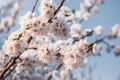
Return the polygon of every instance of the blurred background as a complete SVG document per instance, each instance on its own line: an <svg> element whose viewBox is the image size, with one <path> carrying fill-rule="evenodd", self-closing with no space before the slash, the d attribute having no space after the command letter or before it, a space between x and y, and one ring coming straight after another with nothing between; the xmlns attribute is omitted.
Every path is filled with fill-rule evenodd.
<svg viewBox="0 0 120 80"><path fill-rule="evenodd" d="M88 61L89 61L86 67L85 68L81 68L74 70L75 76L80 77L80 72L83 72L83 75L87 77L91 77L91 80L120 80L120 57L117 57L115 56L113 51L109 53L107 53L104 49L106 48L103 48L102 53L101 51L101 56L90 57ZM92 15L88 21L84 21L81 23L82 25L83 30L87 28L92 28L92 29L98 25L99 25L103 26L104 30L104 34L110 33L112 26L114 26L116 24L120 24L120 0L104 0L104 3L101 5L97 5L98 9L99 9L99 13ZM22 0L21 5L21 7L19 13L16 18L14 27L10 28L10 32L17 30L20 27L19 22L19 17L22 16L28 12L26 11L32 11L32 8L36 0ZM79 9L79 6L80 2L84 2L84 0L70 0L66 2L65 3L64 5L68 6L72 9ZM1 9L9 3L15 0L0 0L0 9ZM2 44L3 44L6 38L6 34L4 33L0 33L0 49L2 48ZM112 45L120 45L120 38L119 38L115 40L107 41ZM35 10L35 11L39 16L38 8L40 3L39 1ZM59 1L61 0L54 0L56 4L59 4ZM95 36L94 38L90 38L89 41L93 41L95 40ZM0 18L2 18L2 16L0 13ZM87 80L87 78L84 79ZM107 46L102 46L105 47Z"/></svg>

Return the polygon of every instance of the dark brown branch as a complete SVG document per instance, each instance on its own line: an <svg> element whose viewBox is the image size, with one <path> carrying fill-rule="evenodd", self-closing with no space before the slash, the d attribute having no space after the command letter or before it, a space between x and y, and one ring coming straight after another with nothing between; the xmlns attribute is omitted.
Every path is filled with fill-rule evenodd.
<svg viewBox="0 0 120 80"><path fill-rule="evenodd" d="M7 78L7 75L8 77L11 73L12 72L14 71L17 65L15 65L11 68L13 69L10 69L8 73L3 77L3 80L6 78Z"/></svg>
<svg viewBox="0 0 120 80"><path fill-rule="evenodd" d="M7 64L2 70L2 72L0 74L0 79L3 80L4 80L4 76L9 69L16 64L16 61L17 57L15 58L12 57Z"/></svg>
<svg viewBox="0 0 120 80"><path fill-rule="evenodd" d="M7 71L8 71L15 61L14 58L11 58L5 67L3 68L1 73L0 74L0 79L3 79L4 76Z"/></svg>
<svg viewBox="0 0 120 80"><path fill-rule="evenodd" d="M54 13L54 17L56 15L59 10L62 6L65 1L66 0L61 0L61 2L57 9Z"/></svg>
<svg viewBox="0 0 120 80"><path fill-rule="evenodd" d="M37 5L38 0L36 0L36 1L32 9L32 13L33 13Z"/></svg>
<svg viewBox="0 0 120 80"><path fill-rule="evenodd" d="M47 80L51 80L52 76L53 75L50 75Z"/></svg>
<svg viewBox="0 0 120 80"><path fill-rule="evenodd" d="M52 19L57 13L63 5L63 4L65 1L66 0L61 0L60 3L60 4L54 13L54 16L49 19L48 22L51 22Z"/></svg>
<svg viewBox="0 0 120 80"><path fill-rule="evenodd" d="M0 80L4 80L3 79L6 73L10 68L16 64L16 61L20 55L17 57L11 57L11 58L7 64L7 66L6 64L4 68L3 68L1 73L0 74Z"/></svg>

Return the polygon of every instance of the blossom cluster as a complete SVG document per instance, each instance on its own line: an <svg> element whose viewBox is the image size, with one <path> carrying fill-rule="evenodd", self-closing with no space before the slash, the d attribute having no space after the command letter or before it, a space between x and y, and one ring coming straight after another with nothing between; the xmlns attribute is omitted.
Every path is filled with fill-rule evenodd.
<svg viewBox="0 0 120 80"><path fill-rule="evenodd" d="M64 18L58 18L56 15L53 19L52 22L48 22L49 19L54 16L54 12L56 8L56 6L53 2L45 0L43 0L39 9L40 15L41 16L35 16L35 13L28 12L27 14L20 18L20 23L21 27L19 30L12 33L10 35L8 38L8 40L6 40L4 45L3 48L4 49L6 54L12 57L16 57L20 55L20 57L23 61L27 59L28 62L29 62L28 58L29 59L34 59L30 61L32 61L35 62L37 61L38 58L41 62L48 64L54 59L60 61L58 62L62 62L67 69L73 69L85 64L87 63L83 61L88 59L86 59L89 53L92 53L92 48L90 51L88 45L90 44L86 39L82 39L74 43L72 42L74 41L73 37L78 37L82 34L81 29L81 27L79 23L73 23L72 27L69 27L69 24L65 24L65 22ZM33 53L28 53L31 52ZM30 56L31 54L31 58ZM34 58L35 56L36 58ZM31 51L32 50L34 51ZM27 65L27 62L26 63Z"/></svg>
<svg viewBox="0 0 120 80"><path fill-rule="evenodd" d="M3 46L3 53L13 58L19 57L20 61L19 60L15 70L17 74L14 75L14 77L19 74L19 78L21 72L24 72L24 74L34 74L29 72L30 71L34 69L35 77L39 71L38 69L41 69L40 65L41 63L49 65L50 64L54 63L54 62L63 64L65 68L65 69L70 70L80 67L84 67L87 63L88 57L100 52L102 48L101 44L98 42L93 43L89 42L86 38L86 36L91 36L94 31L96 35L101 36L102 36L103 32L103 27L99 25L92 30L86 30L84 33L82 30L82 26L77 20L76 22L76 18L80 18L80 20L86 20L90 17L92 13L97 11L96 7L91 8L89 12L89 7L94 5L96 3L92 0L87 0L82 4L80 4L81 9L82 12L79 11L74 13L68 7L64 6L61 8L60 12L56 15L53 13L56 11L57 7L51 0L42 0L39 8L38 8L40 15L36 16L36 14L35 13L27 12L24 16L20 17L20 28L16 31L11 33L8 38L5 42ZM112 29L112 35L119 37L120 37L120 27L119 25L115 25ZM120 47L119 46L115 48L115 51L117 55L120 51ZM97 4L98 3L102 3L102 0L97 0ZM61 75L66 74L68 73L66 72L61 72ZM29 77L30 79L30 75L26 75ZM49 22L50 18L52 20ZM27 73L26 69L27 70L29 71ZM25 76L23 75L21 74L21 76ZM65 77L64 75L63 78Z"/></svg>

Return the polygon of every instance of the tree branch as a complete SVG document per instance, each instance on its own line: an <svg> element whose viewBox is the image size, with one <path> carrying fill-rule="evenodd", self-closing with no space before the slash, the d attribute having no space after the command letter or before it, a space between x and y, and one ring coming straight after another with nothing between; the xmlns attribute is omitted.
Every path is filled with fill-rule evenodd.
<svg viewBox="0 0 120 80"><path fill-rule="evenodd" d="M87 12L91 13L91 9L95 6L96 2L96 0L91 6L87 8ZM85 19L82 19L78 22L82 23L84 20Z"/></svg>
<svg viewBox="0 0 120 80"><path fill-rule="evenodd" d="M52 19L57 13L63 5L63 4L65 1L66 0L61 0L60 4L54 13L54 16L49 19L48 22L51 22Z"/></svg>
<svg viewBox="0 0 120 80"><path fill-rule="evenodd" d="M9 71L3 78L3 80L6 78L8 78L6 77L10 75L12 71L14 71L17 65L14 65Z"/></svg>
<svg viewBox="0 0 120 80"><path fill-rule="evenodd" d="M55 70L59 70L62 66L64 64L60 64L56 65L57 66L53 69ZM49 75L47 80L51 80L52 76L50 73L50 77Z"/></svg>
<svg viewBox="0 0 120 80"><path fill-rule="evenodd" d="M0 80L4 80L4 77L6 73L10 68L16 64L16 60L18 59L21 54L17 57L11 57L11 59L9 61L2 70L2 72L0 74Z"/></svg>
<svg viewBox="0 0 120 80"><path fill-rule="evenodd" d="M33 13L36 7L38 0L36 0L36 1L32 9L32 13Z"/></svg>

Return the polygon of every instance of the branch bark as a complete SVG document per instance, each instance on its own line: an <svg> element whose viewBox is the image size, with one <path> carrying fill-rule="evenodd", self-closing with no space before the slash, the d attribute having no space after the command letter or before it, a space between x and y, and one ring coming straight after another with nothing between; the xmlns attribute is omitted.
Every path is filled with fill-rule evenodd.
<svg viewBox="0 0 120 80"><path fill-rule="evenodd" d="M49 19L48 22L51 22L52 19L58 12L63 5L63 4L65 1L66 0L61 0L60 4L54 13L54 16Z"/></svg>
<svg viewBox="0 0 120 80"><path fill-rule="evenodd" d="M11 57L9 61L4 67L2 70L2 72L0 74L0 80L4 80L4 77L6 73L10 68L16 64L16 60L18 59L21 54L17 57Z"/></svg>
<svg viewBox="0 0 120 80"><path fill-rule="evenodd" d="M38 0L36 0L36 1L32 9L32 13L33 13L37 5Z"/></svg>

